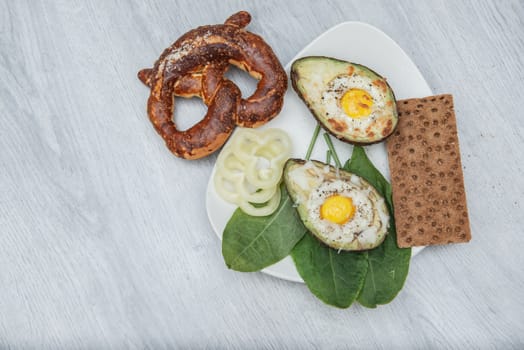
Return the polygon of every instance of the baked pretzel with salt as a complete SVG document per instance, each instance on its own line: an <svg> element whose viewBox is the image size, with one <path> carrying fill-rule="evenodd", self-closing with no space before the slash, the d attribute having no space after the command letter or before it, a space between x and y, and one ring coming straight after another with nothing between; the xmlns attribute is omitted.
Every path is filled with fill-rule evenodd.
<svg viewBox="0 0 524 350"><path fill-rule="evenodd" d="M287 76L282 66L270 46L259 36L243 29L249 24L251 17L249 13L241 11L228 18L224 24L201 26L186 33L162 53L152 69L143 69L138 74L139 79L151 88L148 104L148 115L156 130L165 141L167 146L176 156L188 159L196 159L204 157L214 152L224 144L236 126L257 127L269 121L280 112L287 87ZM172 119L174 107L174 96L190 97L199 96L208 107L207 113L202 120L187 130L179 131ZM243 99L237 85L224 77L230 63L246 71L259 81L256 90L250 97Z"/></svg>

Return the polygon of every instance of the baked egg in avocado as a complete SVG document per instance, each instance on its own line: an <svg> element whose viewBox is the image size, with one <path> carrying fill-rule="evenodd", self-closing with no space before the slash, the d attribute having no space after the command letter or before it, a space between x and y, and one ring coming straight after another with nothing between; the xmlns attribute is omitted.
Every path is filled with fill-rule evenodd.
<svg viewBox="0 0 524 350"><path fill-rule="evenodd" d="M398 121L396 103L394 93L384 78L365 66L328 57L314 56L308 56L294 61L291 68L291 81L294 89L323 127L340 140L355 144L369 144L379 142L393 133Z"/></svg>
<svg viewBox="0 0 524 350"><path fill-rule="evenodd" d="M371 184L359 176L317 161L308 161L296 159L289 159L284 168L284 181L289 194L295 204L299 215L307 229L321 241L331 248L342 250L365 250L375 248L384 241L389 224L389 213L384 199Z"/></svg>

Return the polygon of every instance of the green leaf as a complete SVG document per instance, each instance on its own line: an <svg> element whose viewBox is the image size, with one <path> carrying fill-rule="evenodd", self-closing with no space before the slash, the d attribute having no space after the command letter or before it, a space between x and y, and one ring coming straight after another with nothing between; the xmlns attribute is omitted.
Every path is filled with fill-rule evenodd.
<svg viewBox="0 0 524 350"><path fill-rule="evenodd" d="M327 304L342 308L346 308L350 306L357 297L363 285L368 266L367 259L367 252L356 252L338 251L324 245L310 234L306 234L298 244L293 249L291 254L299 273L312 293Z"/></svg>
<svg viewBox="0 0 524 350"><path fill-rule="evenodd" d="M222 252L226 265L233 270L245 272L258 271L279 261L290 254L291 250L304 235L307 230L298 216L296 211L284 185L280 185L281 193L281 200L279 206L275 212L269 216L259 217L250 216L238 208L228 222L224 230L222 244Z"/></svg>
<svg viewBox="0 0 524 350"><path fill-rule="evenodd" d="M355 146L351 157L344 166L344 169L364 178L372 185L376 188L379 193L384 197L391 212L393 207L392 202L392 192L390 184L371 162L367 156L364 150L361 146Z"/></svg>
<svg viewBox="0 0 524 350"><path fill-rule="evenodd" d="M383 195L389 208L391 215L389 232L384 241L380 246L372 250L368 251L368 269L363 288L361 290L357 300L362 306L373 308L381 304L389 303L398 293L402 289L408 273L411 254L411 248L399 248L396 242L396 233L393 215L392 194L391 186L378 170L374 166L367 157L363 148L355 145L351 159L345 164L344 169L362 177L377 189L377 191Z"/></svg>

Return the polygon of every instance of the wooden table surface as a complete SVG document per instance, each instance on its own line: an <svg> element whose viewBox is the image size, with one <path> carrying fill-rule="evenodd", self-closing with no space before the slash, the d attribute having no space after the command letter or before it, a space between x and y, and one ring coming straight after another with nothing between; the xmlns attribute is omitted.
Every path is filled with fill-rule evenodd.
<svg viewBox="0 0 524 350"><path fill-rule="evenodd" d="M280 1L241 2L185 1L0 1L0 348L22 349L89 348L161 349L174 348L385 348L524 348L524 151L523 97L524 85L524 6L522 1L316 1L288 3ZM414 259L404 289L391 304L371 310L355 305L345 311L324 305L302 284L288 282L260 273L244 274L228 270L223 263L220 243L207 220L204 197L207 183L216 155L192 163L172 157L149 123L145 110L148 91L136 78L137 70L151 65L160 52L184 32L201 24L219 23L239 9L247 9L254 15L250 30L264 36L284 64L313 39L332 26L351 19L370 23L391 36L413 59L435 93L454 93L473 240L468 244L427 248ZM204 113L201 103L184 101L179 109L193 117L180 122L188 126Z"/></svg>

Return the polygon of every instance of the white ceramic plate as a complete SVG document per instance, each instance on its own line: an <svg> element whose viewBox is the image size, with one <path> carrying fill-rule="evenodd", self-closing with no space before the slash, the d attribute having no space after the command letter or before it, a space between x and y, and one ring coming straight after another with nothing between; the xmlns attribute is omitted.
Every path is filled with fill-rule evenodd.
<svg viewBox="0 0 524 350"><path fill-rule="evenodd" d="M397 99L428 96L433 94L419 70L405 52L389 37L384 33L371 25L359 22L345 22L331 28L310 43L285 67L288 74L292 62L297 58L313 55L328 56L365 65L378 73L387 79L395 94ZM293 142L292 156L298 158L304 158L313 132L316 126L316 121L294 91L290 86L286 95L283 109L278 117L262 127L281 128L288 132ZM215 170L214 168L206 192L206 206L209 219L214 230L220 239L227 222L235 210L235 206L222 200L215 191L212 179ZM303 282L295 268L292 260L289 256L281 261L263 270L267 274L280 278L297 282ZM383 173L386 178L390 179L385 143L381 143L365 147L367 154L376 167ZM345 162L350 157L352 150L352 146L332 138L341 162ZM319 137L316 144L311 158L324 161L327 147L322 137ZM412 257L421 251L423 247L412 248Z"/></svg>

